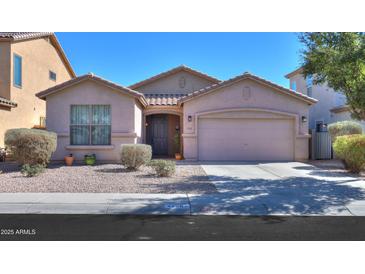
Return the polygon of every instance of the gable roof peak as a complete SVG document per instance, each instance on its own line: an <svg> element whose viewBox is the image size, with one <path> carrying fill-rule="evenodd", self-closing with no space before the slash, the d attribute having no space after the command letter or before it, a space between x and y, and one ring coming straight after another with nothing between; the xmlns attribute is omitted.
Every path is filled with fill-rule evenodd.
<svg viewBox="0 0 365 274"><path fill-rule="evenodd" d="M166 71L136 83L130 86L129 87L129 88L134 89L138 88L163 78L181 71L185 71L195 75L201 78L203 78L211 82L212 84L221 82L221 80L194 69L183 64Z"/></svg>
<svg viewBox="0 0 365 274"><path fill-rule="evenodd" d="M317 102L317 100L313 98L290 89L286 88L275 83L253 74L248 72L244 73L229 79L210 86L205 87L201 89L188 94L179 100L179 105L185 102L193 99L196 97L204 95L213 91L220 88L228 86L242 80L246 79L250 79L254 81L271 87L287 95L292 96L298 99L305 101L310 104L313 104Z"/></svg>
<svg viewBox="0 0 365 274"><path fill-rule="evenodd" d="M97 76L92 73L89 73L82 75L57 85L49 88L36 94L37 97L41 99L46 100L47 96L82 82L88 79L92 81L95 81L113 89L124 92L136 98L140 101L142 105L146 106L148 104L147 103L144 96L140 93L127 87L122 86L113 82L107 80L101 77Z"/></svg>

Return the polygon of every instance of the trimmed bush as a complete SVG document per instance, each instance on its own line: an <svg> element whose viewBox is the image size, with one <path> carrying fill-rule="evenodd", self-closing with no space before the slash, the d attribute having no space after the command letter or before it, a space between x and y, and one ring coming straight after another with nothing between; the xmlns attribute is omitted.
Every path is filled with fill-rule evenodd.
<svg viewBox="0 0 365 274"><path fill-rule="evenodd" d="M152 160L149 165L153 168L158 176L163 177L170 177L173 175L174 175L176 168L176 164L174 161L168 160Z"/></svg>
<svg viewBox="0 0 365 274"><path fill-rule="evenodd" d="M357 135L352 135L338 136L333 144L333 148L337 156L338 157L343 160L346 166L350 171L358 173L364 168L365 162L365 135L355 134Z"/></svg>
<svg viewBox="0 0 365 274"><path fill-rule="evenodd" d="M356 134L362 134L362 128L360 124L352 121L341 121L343 122L339 122L333 123L328 126L328 130L331 136L332 140L332 142L335 142L337 137L340 136Z"/></svg>
<svg viewBox="0 0 365 274"><path fill-rule="evenodd" d="M142 166L143 165L145 165L151 161L152 155L152 149L150 145L140 144L123 144L121 147L121 161L122 163L127 169L132 170L136 170Z"/></svg>
<svg viewBox="0 0 365 274"><path fill-rule="evenodd" d="M7 148L11 151L13 157L19 164L23 165L27 164L32 165L47 165L51 157L52 153L56 150L57 144L57 136L55 133L43 130L33 129L20 129L11 129L5 132L5 144Z"/></svg>
<svg viewBox="0 0 365 274"><path fill-rule="evenodd" d="M26 164L22 166L21 173L27 177L33 177L37 176L44 171L45 167L45 166L40 164L32 165Z"/></svg>

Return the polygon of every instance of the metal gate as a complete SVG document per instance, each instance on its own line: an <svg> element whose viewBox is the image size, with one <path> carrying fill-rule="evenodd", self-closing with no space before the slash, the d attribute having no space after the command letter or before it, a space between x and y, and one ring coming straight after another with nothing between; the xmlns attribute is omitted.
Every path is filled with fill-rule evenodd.
<svg viewBox="0 0 365 274"><path fill-rule="evenodd" d="M311 133L312 134L311 143L311 159L313 160L328 159L332 159L332 144L330 135L328 131L321 132L317 132L313 130Z"/></svg>

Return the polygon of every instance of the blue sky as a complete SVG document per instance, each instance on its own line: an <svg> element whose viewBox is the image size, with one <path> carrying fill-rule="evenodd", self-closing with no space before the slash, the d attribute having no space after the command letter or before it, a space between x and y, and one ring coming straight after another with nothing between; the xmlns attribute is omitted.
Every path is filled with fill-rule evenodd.
<svg viewBox="0 0 365 274"><path fill-rule="evenodd" d="M301 45L298 40L296 33L56 33L58 38L68 57L77 75L92 72L102 77L125 86L129 85L179 65L183 64L223 80L233 77L246 71L250 72L281 85L288 87L288 80L284 78L285 74L297 68L300 64L300 53Z"/></svg>

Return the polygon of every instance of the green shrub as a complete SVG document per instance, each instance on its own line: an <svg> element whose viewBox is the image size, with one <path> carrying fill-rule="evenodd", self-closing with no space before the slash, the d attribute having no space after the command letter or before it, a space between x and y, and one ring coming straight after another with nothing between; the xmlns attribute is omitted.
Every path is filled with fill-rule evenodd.
<svg viewBox="0 0 365 274"><path fill-rule="evenodd" d="M33 177L37 176L44 171L45 167L45 166L40 164L32 165L26 164L22 166L21 173L27 177Z"/></svg>
<svg viewBox="0 0 365 274"><path fill-rule="evenodd" d="M175 172L176 168L176 164L174 161L168 160L152 160L149 164L155 171L158 176L163 177L171 177Z"/></svg>
<svg viewBox="0 0 365 274"><path fill-rule="evenodd" d="M152 149L150 145L140 144L125 144L121 146L121 161L122 163L127 169L132 170L136 170L142 166L142 165L146 165L151 160L152 156Z"/></svg>
<svg viewBox="0 0 365 274"><path fill-rule="evenodd" d="M333 148L338 158L342 159L345 163L346 166L350 171L359 173L365 164L365 135L355 134L357 135L349 135L341 136L337 137L333 145Z"/></svg>
<svg viewBox="0 0 365 274"><path fill-rule="evenodd" d="M341 121L343 122L339 122L333 123L328 126L328 130L331 136L332 140L332 142L336 142L335 141L338 136L350 135L355 134L362 134L362 128L360 124L352 121Z"/></svg>
<svg viewBox="0 0 365 274"><path fill-rule="evenodd" d="M33 129L11 129L5 132L5 144L7 148L11 151L13 157L19 164L23 165L27 164L32 165L46 165L49 161L53 152L56 150L57 142L57 134L43 130Z"/></svg>

